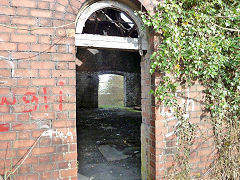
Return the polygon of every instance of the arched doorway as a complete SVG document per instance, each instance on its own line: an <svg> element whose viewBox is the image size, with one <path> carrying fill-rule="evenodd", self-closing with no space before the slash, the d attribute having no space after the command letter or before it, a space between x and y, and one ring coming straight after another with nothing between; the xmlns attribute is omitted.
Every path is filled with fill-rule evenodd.
<svg viewBox="0 0 240 180"><path fill-rule="evenodd" d="M80 61L80 65L77 69L77 82L85 82L83 83L77 83L77 87L85 87L85 90L77 90L77 98L81 101L85 98L86 102L81 102L77 101L77 108L81 103L86 105L85 107L90 105L92 109L98 107L98 87L98 76L99 72L114 71L114 72L118 71L131 74L128 82L131 82L129 86L133 86L133 89L138 89L138 92L133 92L132 97L137 94L137 96L140 100L139 106L142 111L141 124L141 168L142 178L146 180L146 176L150 174L150 146L154 143L149 141L150 128L149 121L151 117L151 98L149 94L150 87L151 85L149 71L149 63L147 59L149 51L145 30L142 30L142 23L139 17L135 15L133 10L124 4L112 1L100 1L84 7L80 12L77 23L75 40L78 48L77 56ZM134 84L138 84L140 88L134 87ZM139 132L139 140L140 138L140 130ZM134 178L139 178L139 175ZM142 97L141 94L141 90L142 88ZM100 63L103 66L99 66ZM88 92L87 94L83 92ZM138 128L140 129L140 124Z"/></svg>

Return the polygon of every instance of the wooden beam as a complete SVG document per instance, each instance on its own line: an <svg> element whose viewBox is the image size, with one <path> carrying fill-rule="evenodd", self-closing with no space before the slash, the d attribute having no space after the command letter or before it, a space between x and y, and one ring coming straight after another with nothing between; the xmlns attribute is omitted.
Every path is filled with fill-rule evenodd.
<svg viewBox="0 0 240 180"><path fill-rule="evenodd" d="M139 47L138 38L121 37L115 36L108 36L89 34L76 34L75 37L75 45L81 47L103 48L115 49L130 50L138 51L139 49ZM142 50L147 50L147 42L143 42L142 45Z"/></svg>

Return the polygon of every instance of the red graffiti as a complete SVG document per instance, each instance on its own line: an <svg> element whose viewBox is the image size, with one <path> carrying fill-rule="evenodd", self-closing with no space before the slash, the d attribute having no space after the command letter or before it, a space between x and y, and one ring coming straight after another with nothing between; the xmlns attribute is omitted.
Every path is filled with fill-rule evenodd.
<svg viewBox="0 0 240 180"><path fill-rule="evenodd" d="M59 104L60 102L59 106L59 110L62 111L63 109L63 104L62 106L63 98L62 96L63 92L61 91L58 93L60 94L59 97ZM64 82L59 82L59 85L62 86L64 85Z"/></svg>
<svg viewBox="0 0 240 180"><path fill-rule="evenodd" d="M15 128L23 125L21 124L17 124L12 127Z"/></svg>
<svg viewBox="0 0 240 180"><path fill-rule="evenodd" d="M25 104L30 104L30 103L34 104L34 107L31 109L25 110L22 112L26 113L36 111L38 107L39 99L34 92L26 92L22 98ZM2 97L0 103L0 105L13 105L17 103L17 98L16 100L15 94L13 94L13 98L12 102L8 101L7 98L8 97ZM61 89L59 92L59 98L58 102L60 103L59 106L59 110L62 111L63 109L63 92ZM49 106L48 107L47 92L47 88L44 87L43 89L44 97L45 110L47 110ZM1 132L1 128L4 129L6 124L2 125L1 124L0 130ZM60 81L59 84L61 86L65 85L64 84L64 82Z"/></svg>
<svg viewBox="0 0 240 180"><path fill-rule="evenodd" d="M8 105L12 105L16 104L16 98L14 93L13 96L13 101L11 102L8 101L6 97L2 97L2 99L0 105L4 105L4 104Z"/></svg>
<svg viewBox="0 0 240 180"><path fill-rule="evenodd" d="M23 97L23 101L27 104L31 102L31 103L35 102L34 111L38 110L37 109L38 103L38 99L35 95L35 93L29 92L25 93L25 96ZM30 96L31 94L32 98L31 101L27 99L26 95L27 96ZM24 112L32 112L33 110L34 109L31 109L27 110L22 111Z"/></svg>
<svg viewBox="0 0 240 180"><path fill-rule="evenodd" d="M59 104L60 102L59 106L59 110L62 111L62 91L60 91L59 94L60 94L59 97Z"/></svg>
<svg viewBox="0 0 240 180"><path fill-rule="evenodd" d="M10 124L0 124L0 132L5 132L9 131L10 127ZM13 127L13 128L21 126L23 124L17 124L11 127Z"/></svg>
<svg viewBox="0 0 240 180"><path fill-rule="evenodd" d="M47 101L47 97L48 96L44 96L44 102L46 105L45 106L45 110L49 109L48 108ZM47 94L47 89L45 88L43 88L43 91L45 95Z"/></svg>
<svg viewBox="0 0 240 180"><path fill-rule="evenodd" d="M0 132L4 132L9 131L9 124L1 124L0 127Z"/></svg>

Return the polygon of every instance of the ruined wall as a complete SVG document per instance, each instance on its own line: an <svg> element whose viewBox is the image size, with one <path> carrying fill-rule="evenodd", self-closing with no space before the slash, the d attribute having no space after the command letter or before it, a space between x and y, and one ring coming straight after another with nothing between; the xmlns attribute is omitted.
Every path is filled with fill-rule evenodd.
<svg viewBox="0 0 240 180"><path fill-rule="evenodd" d="M98 74L90 73L84 72L86 73L84 73L77 71L76 74L77 78L77 82L76 84L77 89L76 94L77 92L77 108L98 108L98 85L99 83Z"/></svg>
<svg viewBox="0 0 240 180"><path fill-rule="evenodd" d="M44 179L76 179L77 173L76 131L75 127L76 121L76 91L75 68L74 23L67 27L54 29L48 28L29 31L29 29L41 26L54 27L74 22L76 16L67 1L63 0L0 0L0 23L14 27L11 28L0 26L0 174L4 175L8 170L15 171L16 179L27 179L31 180ZM22 165L18 168L22 158L24 157L31 147L34 147ZM73 6L80 7L82 2L72 1Z"/></svg>
<svg viewBox="0 0 240 180"><path fill-rule="evenodd" d="M137 53L129 52L125 52L117 50L110 50L88 49L84 49L78 48L77 56L81 63L77 68L77 97L79 97L79 101L77 101L79 107L98 108L98 86L99 82L98 79L98 75L105 74L116 74L124 76L124 105L127 107L140 106L141 102L141 77L140 62L141 58Z"/></svg>
<svg viewBox="0 0 240 180"><path fill-rule="evenodd" d="M77 179L76 122L76 62L79 67L84 59L77 60L74 44L74 23L77 14L85 1L79 0L0 0L0 23L11 26L12 28L0 26L0 171L1 175L8 171L18 167L19 161L32 146L34 147L28 158L15 173L17 179ZM146 56L142 56L141 65L142 113L143 121L141 129L142 151L142 171L143 179L163 179L167 171L174 163L175 143L175 135L171 136L177 121L169 109L154 101L148 91L159 83L160 75L150 76L149 67L150 51ZM203 118L201 101L202 99L201 86L197 85L188 90L184 90L186 95L180 101L189 103L189 111L192 122L200 124L204 134L211 137L210 125ZM199 136L195 143L196 150L192 151L191 161L194 174L204 174L215 153L211 153L214 147L212 137L205 140ZM118 0L133 8L133 10L144 8L150 11L158 1L152 0ZM149 38L151 46L157 41L152 34ZM31 29L39 26L56 27L35 30ZM73 23L65 27L61 26L69 23Z"/></svg>
<svg viewBox="0 0 240 180"><path fill-rule="evenodd" d="M124 73L124 77L125 95L124 104L126 107L141 106L141 74L139 73Z"/></svg>

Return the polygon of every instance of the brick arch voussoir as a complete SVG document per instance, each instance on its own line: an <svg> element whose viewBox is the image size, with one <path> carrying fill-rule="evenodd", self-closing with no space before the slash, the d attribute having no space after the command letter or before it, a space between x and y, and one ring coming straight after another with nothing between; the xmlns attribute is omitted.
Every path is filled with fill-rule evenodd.
<svg viewBox="0 0 240 180"><path fill-rule="evenodd" d="M135 10L152 11L153 11L154 7L154 4L156 4L155 0L133 0L135 1L131 0L112 0L114 1L122 3L128 5L129 7L134 9ZM82 4L82 6L80 7L87 5L87 4L89 5L99 1L100 0L81 0ZM71 1L77 1L75 0L68 0ZM139 5L136 5L137 4Z"/></svg>

